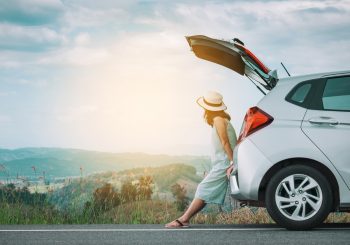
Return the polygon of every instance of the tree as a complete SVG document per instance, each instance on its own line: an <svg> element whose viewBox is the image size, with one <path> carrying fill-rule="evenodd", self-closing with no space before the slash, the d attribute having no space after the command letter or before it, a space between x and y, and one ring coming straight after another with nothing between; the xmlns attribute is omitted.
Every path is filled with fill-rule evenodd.
<svg viewBox="0 0 350 245"><path fill-rule="evenodd" d="M138 189L138 196L140 200L150 200L153 193L153 189L152 191L153 186L152 186L154 182L152 176L141 176L137 185Z"/></svg>
<svg viewBox="0 0 350 245"><path fill-rule="evenodd" d="M184 186L179 185L181 184L176 183L175 184L171 186L171 191L175 199L175 203L179 211L184 211L188 204L189 200L190 199L186 196L187 192L187 191Z"/></svg>
<svg viewBox="0 0 350 245"><path fill-rule="evenodd" d="M136 186L132 184L133 183L129 180L125 182L124 182L121 188L121 194L122 202L131 202L136 200L137 199L138 191Z"/></svg>

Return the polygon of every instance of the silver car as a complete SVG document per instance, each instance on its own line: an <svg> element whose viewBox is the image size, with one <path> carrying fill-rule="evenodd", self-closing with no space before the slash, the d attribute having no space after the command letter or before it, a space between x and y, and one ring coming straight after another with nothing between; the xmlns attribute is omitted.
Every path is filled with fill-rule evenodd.
<svg viewBox="0 0 350 245"><path fill-rule="evenodd" d="M192 50L197 57L222 65L250 79L258 89L266 95L255 107L249 109L244 119L237 145L234 150L234 161L238 166L238 171L230 177L231 194L234 198L246 203L251 206L265 206L273 219L279 224L289 229L298 230L310 229L322 223L329 213L333 211L350 211L350 71L331 72L278 79L276 71L272 71L263 64L253 53L248 50L240 40L224 41L201 36L188 36L187 40Z"/></svg>

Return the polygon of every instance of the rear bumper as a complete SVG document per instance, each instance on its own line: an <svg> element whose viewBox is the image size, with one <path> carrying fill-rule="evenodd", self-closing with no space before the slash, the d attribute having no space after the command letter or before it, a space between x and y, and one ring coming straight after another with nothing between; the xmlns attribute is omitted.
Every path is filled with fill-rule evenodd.
<svg viewBox="0 0 350 245"><path fill-rule="evenodd" d="M236 174L230 177L230 182L231 194L235 199L240 200L253 200L257 201L258 197L259 187L262 179L265 174L272 165L270 161L269 161L249 138L247 138L234 148L234 162L237 164L238 170Z"/></svg>

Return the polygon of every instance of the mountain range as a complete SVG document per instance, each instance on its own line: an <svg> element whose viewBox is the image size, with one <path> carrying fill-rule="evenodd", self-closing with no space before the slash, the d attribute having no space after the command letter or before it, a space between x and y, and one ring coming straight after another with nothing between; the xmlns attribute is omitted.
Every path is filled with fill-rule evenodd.
<svg viewBox="0 0 350 245"><path fill-rule="evenodd" d="M92 151L76 149L56 148L20 148L18 149L0 149L0 178L22 176L26 176L32 178L45 175L48 179L52 178L72 176L86 176L93 173L108 171L120 171L135 168L155 167L178 163L189 165L195 167L196 171L200 173L210 169L210 158L207 156L192 156L188 155L178 156L162 155L164 154L155 155L140 153L115 153Z"/></svg>

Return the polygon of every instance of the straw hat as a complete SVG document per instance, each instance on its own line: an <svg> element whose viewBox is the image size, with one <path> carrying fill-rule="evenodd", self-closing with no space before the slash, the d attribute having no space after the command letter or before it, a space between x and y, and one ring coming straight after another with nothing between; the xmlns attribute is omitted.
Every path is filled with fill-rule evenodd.
<svg viewBox="0 0 350 245"><path fill-rule="evenodd" d="M223 96L219 93L214 91L210 91L206 93L206 95L201 97L197 99L197 103L203 108L210 111L219 111L226 110L227 108L225 104L223 102Z"/></svg>

